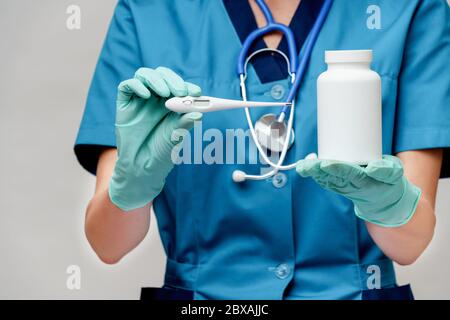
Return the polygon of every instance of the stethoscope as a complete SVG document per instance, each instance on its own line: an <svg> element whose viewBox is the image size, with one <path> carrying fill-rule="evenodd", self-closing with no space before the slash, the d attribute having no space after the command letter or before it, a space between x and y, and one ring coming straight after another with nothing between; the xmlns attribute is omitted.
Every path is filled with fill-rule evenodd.
<svg viewBox="0 0 450 320"><path fill-rule="evenodd" d="M298 161L288 165L283 164L288 150L294 142L294 135L293 126L295 111L295 99L308 64L314 46L331 7L333 0L325 0L317 18L308 36L299 62L297 56L297 48L292 30L287 26L276 22L264 0L256 0L257 4L263 13L266 20L266 25L253 31L244 42L238 58L237 71L239 78L242 101L227 100L210 97L176 97L168 100L165 105L174 112L190 112L195 111L206 112L244 107L247 122L250 130L250 134L264 162L272 168L269 172L259 175L251 175L239 170L235 170L232 175L233 181L238 182L243 182L247 180L264 180L272 177L281 171L294 169ZM252 58L264 52L273 52L281 55L286 62L291 85L285 102L278 103L270 102L258 102L248 101L246 84L247 74L247 66ZM264 48L256 51L248 56L248 52L255 41L273 31L279 31L286 37L288 48L288 55L277 49ZM264 115L253 124L249 108L254 107L263 107L265 106L277 106L282 107L278 115L272 113ZM276 164L269 159L267 150L281 154Z"/></svg>

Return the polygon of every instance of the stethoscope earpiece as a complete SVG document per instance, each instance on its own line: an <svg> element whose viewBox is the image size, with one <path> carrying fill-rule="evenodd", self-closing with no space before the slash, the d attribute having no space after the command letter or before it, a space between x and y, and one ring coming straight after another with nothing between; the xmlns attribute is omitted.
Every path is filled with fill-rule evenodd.
<svg viewBox="0 0 450 320"><path fill-rule="evenodd" d="M235 170L234 172L233 170L232 178L235 183L241 183L246 181L246 173L240 170Z"/></svg>

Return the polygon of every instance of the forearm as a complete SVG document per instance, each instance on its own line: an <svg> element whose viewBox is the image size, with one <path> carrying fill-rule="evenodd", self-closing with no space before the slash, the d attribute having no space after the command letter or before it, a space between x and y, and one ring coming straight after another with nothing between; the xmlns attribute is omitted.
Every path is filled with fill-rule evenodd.
<svg viewBox="0 0 450 320"><path fill-rule="evenodd" d="M413 263L422 253L426 248L432 239L436 220L433 207L427 199L422 196L419 201L415 213L409 222L402 226L394 228L388 228L367 222L366 225L371 236L374 241L387 256L396 262L401 265L408 265Z"/></svg>
<svg viewBox="0 0 450 320"><path fill-rule="evenodd" d="M385 228L370 223L366 223L369 232L373 239L385 254L393 260L402 265L407 265L412 263L418 258L428 245L433 237L436 219L434 210L437 187L443 154L441 149L414 151L401 153L397 155L404 162L405 175L410 182L421 188L422 193L415 212L410 221L405 225L395 228Z"/></svg>
<svg viewBox="0 0 450 320"><path fill-rule="evenodd" d="M370 161L365 168L349 162L317 159L307 159L299 161L296 168L297 172L303 177L311 177L324 188L341 195L352 201L355 208L355 214L366 222L368 230L373 239L383 252L393 260L403 265L412 263L420 256L431 240L434 232L435 222L434 207L436 194L443 154L441 149L433 150L405 151L394 156L384 155L382 159Z"/></svg>
<svg viewBox="0 0 450 320"><path fill-rule="evenodd" d="M102 261L109 264L117 263L120 259L137 246L144 238L149 229L150 219L150 204L144 207L127 212L122 211L112 203L109 197L107 188L97 191L89 204L86 213L85 228L86 236L93 249Z"/></svg>
<svg viewBox="0 0 450 320"><path fill-rule="evenodd" d="M97 168L97 181L95 193L88 206L86 213L85 226L85 230L87 238L92 247L101 260L110 264L118 262L121 258L137 246L144 238L149 228L151 203L145 206L128 212L123 211L111 202L108 191L110 181L117 157L117 151L114 149L107 149L101 153Z"/></svg>

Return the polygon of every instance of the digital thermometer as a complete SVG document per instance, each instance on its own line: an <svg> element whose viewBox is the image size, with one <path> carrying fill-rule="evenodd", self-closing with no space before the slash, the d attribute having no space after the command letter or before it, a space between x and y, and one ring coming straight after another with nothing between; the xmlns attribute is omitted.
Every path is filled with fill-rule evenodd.
<svg viewBox="0 0 450 320"><path fill-rule="evenodd" d="M166 101L165 105L169 110L180 113L199 112L203 113L217 111L247 107L251 108L258 107L271 107L276 106L278 107L291 106L291 102L261 102L247 101L223 99L219 98L204 96L197 97L187 96L185 97L174 97Z"/></svg>

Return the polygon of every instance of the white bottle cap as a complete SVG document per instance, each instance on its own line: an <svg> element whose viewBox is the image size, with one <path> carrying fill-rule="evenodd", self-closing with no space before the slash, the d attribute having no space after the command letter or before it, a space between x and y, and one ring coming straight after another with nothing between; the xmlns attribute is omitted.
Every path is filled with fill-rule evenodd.
<svg viewBox="0 0 450 320"><path fill-rule="evenodd" d="M372 50L335 50L333 51L325 51L325 61L328 65L328 63L336 63L365 62L369 63L372 62Z"/></svg>

